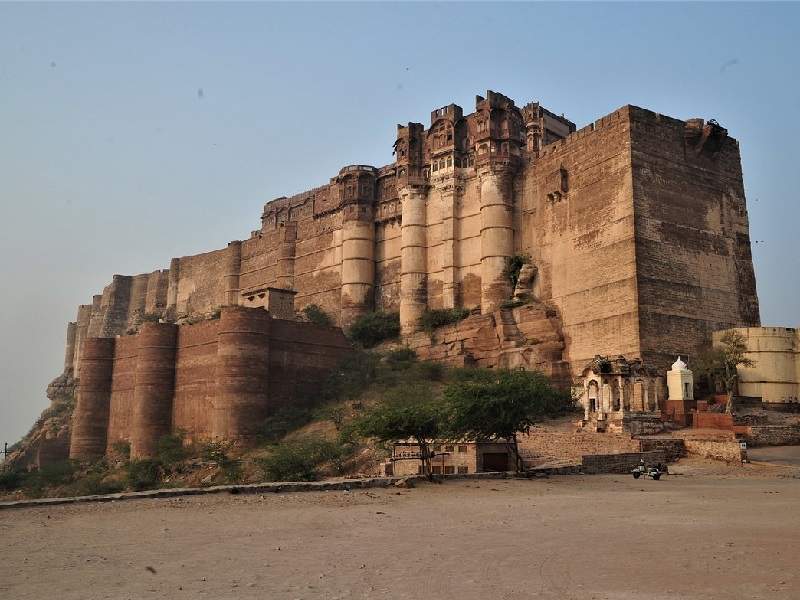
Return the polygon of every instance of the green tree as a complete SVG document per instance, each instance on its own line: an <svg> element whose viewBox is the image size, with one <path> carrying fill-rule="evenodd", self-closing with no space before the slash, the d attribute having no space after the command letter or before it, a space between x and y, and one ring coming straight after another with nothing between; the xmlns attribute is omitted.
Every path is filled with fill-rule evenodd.
<svg viewBox="0 0 800 600"><path fill-rule="evenodd" d="M712 382L720 382L727 393L726 413L732 413L734 409L734 396L737 390L738 376L738 367L749 368L755 366L755 362L746 356L747 346L745 337L737 331L729 330L723 334L718 344L699 353L694 364L696 370Z"/></svg>
<svg viewBox="0 0 800 600"><path fill-rule="evenodd" d="M429 382L423 381L415 381L406 385L388 390L382 401L370 409L355 421L354 426L355 431L365 437L370 437L382 442L394 442L405 439L413 440L420 449L419 458L423 473L430 477L430 465L433 455L430 449L430 443L441 435L443 428L443 407L440 399Z"/></svg>
<svg viewBox="0 0 800 600"><path fill-rule="evenodd" d="M447 386L444 392L448 413L447 419L451 437L478 441L504 439L513 453L517 472L524 469L518 446L518 433L528 433L532 425L543 418L562 414L572 408L573 400L569 392L555 388L544 374L533 371L520 371L476 369L463 373L461 377Z"/></svg>

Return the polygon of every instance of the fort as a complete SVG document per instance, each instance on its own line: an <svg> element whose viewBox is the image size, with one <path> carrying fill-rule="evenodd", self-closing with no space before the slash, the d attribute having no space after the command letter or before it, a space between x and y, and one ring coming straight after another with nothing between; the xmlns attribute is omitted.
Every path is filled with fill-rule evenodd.
<svg viewBox="0 0 800 600"><path fill-rule="evenodd" d="M568 385L598 356L619 356L663 373L678 355L691 355L719 329L760 326L738 142L713 120L679 120L627 105L583 128L533 102L520 107L504 95L491 91L477 98L471 115L454 103L431 111L430 124L398 124L393 163L384 166L348 165L326 184L265 203L260 226L245 238L204 254L172 258L168 269L132 276L118 275L89 303L79 306L76 321L68 325L65 372L79 382L70 453L75 459L100 454L117 439L130 440L134 456L148 456L158 435L178 429L198 437L239 437L275 403L303 400L297 382L313 385L348 345L340 330L294 321L294 310L318 304L343 330L370 311L399 312L403 340L425 358L462 364L542 370ZM471 316L432 337L419 332L419 320L428 309L466 308ZM515 288L507 267L515 258L523 263Z"/></svg>

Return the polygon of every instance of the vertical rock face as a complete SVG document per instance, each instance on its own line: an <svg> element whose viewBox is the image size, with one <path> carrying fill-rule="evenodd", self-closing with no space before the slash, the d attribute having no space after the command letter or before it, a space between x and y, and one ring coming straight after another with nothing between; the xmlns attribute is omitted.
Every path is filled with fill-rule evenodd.
<svg viewBox="0 0 800 600"><path fill-rule="evenodd" d="M213 404L211 426L212 439L247 441L254 437L267 414L269 386L269 336L271 317L267 311L237 307L222 311L218 332L216 376L216 397Z"/></svg>
<svg viewBox="0 0 800 600"><path fill-rule="evenodd" d="M150 458L156 456L160 438L172 432L172 406L175 378L175 360L177 336L177 326L169 323L144 323L139 332L138 337L133 404L133 415L131 433L131 458Z"/></svg>
<svg viewBox="0 0 800 600"><path fill-rule="evenodd" d="M81 378L73 420L69 458L83 460L96 458L105 455L106 448L113 369L115 338L87 338L83 343L80 368Z"/></svg>

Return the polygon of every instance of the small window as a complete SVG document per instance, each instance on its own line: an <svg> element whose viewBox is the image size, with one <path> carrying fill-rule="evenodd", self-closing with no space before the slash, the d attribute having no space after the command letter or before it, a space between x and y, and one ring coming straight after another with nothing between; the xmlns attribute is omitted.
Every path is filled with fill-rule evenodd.
<svg viewBox="0 0 800 600"><path fill-rule="evenodd" d="M468 472L468 467L466 466L458 466L457 469L458 474L467 474Z"/></svg>
<svg viewBox="0 0 800 600"><path fill-rule="evenodd" d="M417 473L418 475L422 475L423 473L423 469L421 465L420 464L417 468Z"/></svg>
<svg viewBox="0 0 800 600"><path fill-rule="evenodd" d="M465 445L459 445L458 448L458 452L461 453L466 453L467 451L467 446Z"/></svg>
<svg viewBox="0 0 800 600"><path fill-rule="evenodd" d="M454 446L452 445L446 445L444 449L445 449L445 452L451 452L451 454L454 450Z"/></svg>
<svg viewBox="0 0 800 600"><path fill-rule="evenodd" d="M447 165L448 167L452 167L452 159L453 158L449 157L447 159Z"/></svg>
<svg viewBox="0 0 800 600"><path fill-rule="evenodd" d="M431 469L432 474L436 474L441 475L442 473L442 467L440 466L432 466Z"/></svg>
<svg viewBox="0 0 800 600"><path fill-rule="evenodd" d="M445 466L444 469L444 474L446 475L451 474L455 474L455 467L453 466Z"/></svg>
<svg viewBox="0 0 800 600"><path fill-rule="evenodd" d="M433 448L434 451L441 451L442 447L441 445L434 445Z"/></svg>

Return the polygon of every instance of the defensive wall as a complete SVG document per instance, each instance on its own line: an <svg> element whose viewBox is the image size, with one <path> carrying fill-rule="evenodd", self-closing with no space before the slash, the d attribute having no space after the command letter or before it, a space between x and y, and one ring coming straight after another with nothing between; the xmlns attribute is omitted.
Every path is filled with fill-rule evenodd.
<svg viewBox="0 0 800 600"><path fill-rule="evenodd" d="M218 318L194 324L143 322L138 333L111 338L88 338L83 342L81 356L81 376L72 426L70 458L89 459L104 455L117 442L130 442L132 458L153 457L161 436L179 432L189 440L207 440L252 441L263 421L274 410L288 403L312 403L316 400L326 375L351 349L340 329L273 318L267 310L232 306L222 309Z"/></svg>
<svg viewBox="0 0 800 600"><path fill-rule="evenodd" d="M259 229L217 251L171 259L169 269L136 276L117 276L92 302L80 307L75 323L68 326L66 362L79 376L82 342L87 337L121 335L152 314L180 323L230 305L261 307L268 287L295 289L297 308L316 303L344 328L360 315L373 310L398 311L406 340L416 335L419 318L427 308L465 307L482 316L495 315L495 325L513 329L524 316L532 329L547 329L555 319L561 351L546 353L553 366L564 362L575 375L596 355L626 355L663 370L676 354L691 355L716 329L760 324L738 145L719 124L698 119L683 121L627 105L577 131L574 124L533 102L520 107L504 95L490 91L476 98L475 111L466 115L455 103L432 111L430 123L398 124L393 163L384 166L348 165L324 185L265 203ZM535 269L527 296L542 309L538 325L518 311L501 323L499 312L513 292L504 266L514 254L527 255Z"/></svg>

